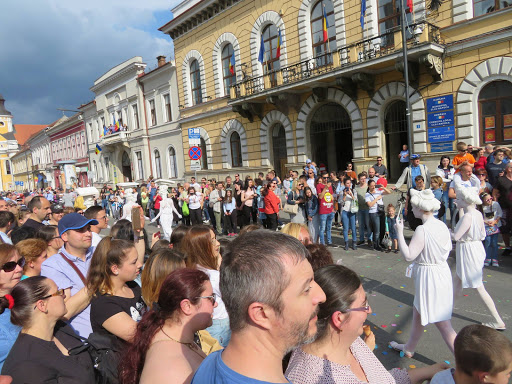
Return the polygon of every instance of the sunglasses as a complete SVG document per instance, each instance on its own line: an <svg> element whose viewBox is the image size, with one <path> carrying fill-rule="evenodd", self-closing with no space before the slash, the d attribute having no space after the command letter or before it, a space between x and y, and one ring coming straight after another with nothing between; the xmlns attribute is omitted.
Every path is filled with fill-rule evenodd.
<svg viewBox="0 0 512 384"><path fill-rule="evenodd" d="M209 299L212 305L215 305L217 295L214 293L210 296L201 296L195 298L198 299L196 298L202 299Z"/></svg>
<svg viewBox="0 0 512 384"><path fill-rule="evenodd" d="M368 312L370 309L370 305L367 305L362 307L356 308L350 308L344 311L341 312L345 312L343 313L355 311Z"/></svg>
<svg viewBox="0 0 512 384"><path fill-rule="evenodd" d="M55 293L45 296L39 300L44 300L52 297L59 296L64 296L65 294L65 290L73 288L71 286L69 287L57 290Z"/></svg>
<svg viewBox="0 0 512 384"><path fill-rule="evenodd" d="M16 266L21 266L19 267L23 268L25 264L25 259L26 258L22 257L17 261L11 261L4 264L0 269L7 273L10 272L14 271L16 268Z"/></svg>

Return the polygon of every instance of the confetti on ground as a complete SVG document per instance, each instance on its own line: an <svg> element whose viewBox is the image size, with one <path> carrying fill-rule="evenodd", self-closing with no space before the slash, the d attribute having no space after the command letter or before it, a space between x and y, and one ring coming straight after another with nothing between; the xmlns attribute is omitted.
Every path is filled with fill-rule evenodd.
<svg viewBox="0 0 512 384"><path fill-rule="evenodd" d="M381 325L382 328L386 328L388 326L386 325Z"/></svg>
<svg viewBox="0 0 512 384"><path fill-rule="evenodd" d="M462 296L466 297L469 295L465 294Z"/></svg>
<svg viewBox="0 0 512 384"><path fill-rule="evenodd" d="M360 277L364 277L364 275L360 275Z"/></svg>
<svg viewBox="0 0 512 384"><path fill-rule="evenodd" d="M389 266L388 270L392 270L391 266L390 268Z"/></svg>
<svg viewBox="0 0 512 384"><path fill-rule="evenodd" d="M404 306L402 305L398 305L399 308L400 306L400 308Z"/></svg>
<svg viewBox="0 0 512 384"><path fill-rule="evenodd" d="M377 294L372 294L371 296L375 297L376 295Z"/></svg>
<svg viewBox="0 0 512 384"><path fill-rule="evenodd" d="M396 324L391 324L392 327L396 327Z"/></svg>
<svg viewBox="0 0 512 384"><path fill-rule="evenodd" d="M424 333L428 332L426 331L428 330L424 330Z"/></svg>
<svg viewBox="0 0 512 384"><path fill-rule="evenodd" d="M487 277L492 277L492 275L487 275Z"/></svg>
<svg viewBox="0 0 512 384"><path fill-rule="evenodd" d="M374 329L380 329L376 326L374 326Z"/></svg>
<svg viewBox="0 0 512 384"><path fill-rule="evenodd" d="M409 368L414 369L417 367L414 365L409 365Z"/></svg>
<svg viewBox="0 0 512 384"><path fill-rule="evenodd" d="M378 345L375 345L374 349L378 349Z"/></svg>
<svg viewBox="0 0 512 384"><path fill-rule="evenodd" d="M389 353L387 351L383 351L382 353L383 355L387 355Z"/></svg>
<svg viewBox="0 0 512 384"><path fill-rule="evenodd" d="M370 266L366 266L366 268L370 268Z"/></svg>
<svg viewBox="0 0 512 384"><path fill-rule="evenodd" d="M446 360L444 362L449 365L451 364L450 361Z"/></svg>
<svg viewBox="0 0 512 384"><path fill-rule="evenodd" d="M404 286L400 286L401 290L402 289L406 288Z"/></svg>
<svg viewBox="0 0 512 384"><path fill-rule="evenodd" d="M372 316L377 316L377 314L376 313L372 313Z"/></svg>
<svg viewBox="0 0 512 384"><path fill-rule="evenodd" d="M389 349L393 349L392 348L389 344L388 347Z"/></svg>
<svg viewBox="0 0 512 384"><path fill-rule="evenodd" d="M403 332L400 330L399 330L395 333L400 334Z"/></svg>
<svg viewBox="0 0 512 384"><path fill-rule="evenodd" d="M400 354L399 354L402 359L405 355L403 351L400 351Z"/></svg>
<svg viewBox="0 0 512 384"><path fill-rule="evenodd" d="M401 316L399 314L395 314L395 318L396 316L397 318Z"/></svg>

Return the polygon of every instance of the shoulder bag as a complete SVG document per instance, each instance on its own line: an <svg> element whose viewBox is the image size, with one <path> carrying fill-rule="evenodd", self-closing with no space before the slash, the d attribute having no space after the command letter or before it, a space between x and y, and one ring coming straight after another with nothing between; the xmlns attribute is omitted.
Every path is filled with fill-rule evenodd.
<svg viewBox="0 0 512 384"><path fill-rule="evenodd" d="M297 214L298 212L298 208L299 208L297 203L295 204L291 204L285 203L283 210L285 212L291 214ZM295 195L292 191L293 197L293 199L296 203Z"/></svg>

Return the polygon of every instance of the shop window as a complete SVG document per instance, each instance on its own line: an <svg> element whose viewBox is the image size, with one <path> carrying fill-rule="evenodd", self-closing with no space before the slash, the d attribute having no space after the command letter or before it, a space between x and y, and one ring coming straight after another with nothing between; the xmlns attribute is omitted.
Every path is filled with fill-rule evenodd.
<svg viewBox="0 0 512 384"><path fill-rule="evenodd" d="M479 114L481 137L481 142L485 144L506 144L510 145L512 142L512 83L505 80L490 82L482 89L479 95Z"/></svg>

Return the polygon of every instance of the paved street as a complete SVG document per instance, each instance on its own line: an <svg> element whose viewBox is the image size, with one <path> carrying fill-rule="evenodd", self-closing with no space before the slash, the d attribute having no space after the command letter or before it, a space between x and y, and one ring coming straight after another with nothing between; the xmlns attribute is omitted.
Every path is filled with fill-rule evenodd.
<svg viewBox="0 0 512 384"><path fill-rule="evenodd" d="M436 362L449 361L453 367L454 359L434 325L428 325L413 358L400 358L398 353L386 347L389 341L406 342L409 335L414 294L414 280L405 277L405 270L409 263L403 260L400 254L375 252L366 246L362 246L356 251L339 248L331 249L335 260L355 270L361 277L373 311L368 317L368 322L376 336L377 348L375 352L384 365L389 369L396 367L407 368L414 366L418 367ZM484 278L487 290L494 299L499 312L510 328L504 333L512 340L511 322L512 316L510 276L512 272L512 257L500 260L500 268L488 267L484 269ZM465 290L463 297L455 301L452 323L456 331L469 324L492 321L491 317L475 290ZM334 243L342 245L343 241L339 229L333 230ZM455 251L452 251L449 261L453 273L455 273ZM145 224L149 234L159 231L154 224ZM406 237L410 238L413 232L406 230Z"/></svg>

